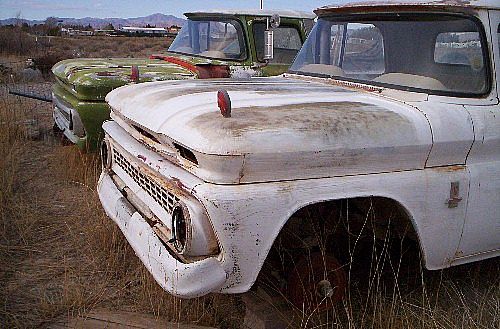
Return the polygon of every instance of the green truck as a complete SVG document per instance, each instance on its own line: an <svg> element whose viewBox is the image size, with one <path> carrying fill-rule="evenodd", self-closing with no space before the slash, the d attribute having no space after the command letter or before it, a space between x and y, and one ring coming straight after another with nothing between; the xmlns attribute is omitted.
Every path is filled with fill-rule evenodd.
<svg viewBox="0 0 500 329"><path fill-rule="evenodd" d="M247 10L243 11L229 10L225 11L207 11L186 13L187 21L165 53L144 58L68 59L58 63L51 69L56 78L52 93L54 129L61 131L73 143L84 149L95 150L103 135L101 126L104 121L108 119L110 110L105 101L106 94L116 88L127 84L166 80L223 78L248 78L254 76L271 76L286 72L314 23L314 14L294 11Z"/></svg>

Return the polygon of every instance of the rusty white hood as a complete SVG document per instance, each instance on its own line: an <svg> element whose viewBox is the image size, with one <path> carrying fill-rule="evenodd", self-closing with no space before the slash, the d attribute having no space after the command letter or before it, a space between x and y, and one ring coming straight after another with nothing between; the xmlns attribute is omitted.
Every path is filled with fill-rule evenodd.
<svg viewBox="0 0 500 329"><path fill-rule="evenodd" d="M131 123L167 138L192 150L200 161L199 166L187 168L203 179L216 183L232 183L322 177L351 174L382 172L423 168L432 144L430 128L424 115L416 109L397 101L387 99L369 92L352 90L317 82L302 81L290 78L257 78L248 80L181 81L146 83L119 88L109 93L106 98L114 113ZM220 88L227 90L232 102L232 118L223 118L217 106L217 92ZM208 159L204 168L203 158Z"/></svg>

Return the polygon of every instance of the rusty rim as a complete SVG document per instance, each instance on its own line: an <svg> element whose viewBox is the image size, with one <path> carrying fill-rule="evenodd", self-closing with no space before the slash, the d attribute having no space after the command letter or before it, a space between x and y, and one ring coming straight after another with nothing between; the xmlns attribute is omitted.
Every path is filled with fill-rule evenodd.
<svg viewBox="0 0 500 329"><path fill-rule="evenodd" d="M336 258L330 254L323 254L319 252L315 252L303 257L297 262L288 279L287 289L289 299L297 308L311 312L315 310L321 312L330 308L336 303L342 300L345 294L346 284L346 275L344 270Z"/></svg>

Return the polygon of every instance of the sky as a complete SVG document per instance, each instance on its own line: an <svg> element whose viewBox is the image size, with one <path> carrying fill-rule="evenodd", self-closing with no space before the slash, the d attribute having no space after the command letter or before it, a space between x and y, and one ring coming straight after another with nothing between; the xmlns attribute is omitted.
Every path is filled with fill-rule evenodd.
<svg viewBox="0 0 500 329"><path fill-rule="evenodd" d="M128 0L61 0L57 1L51 0L0 0L0 19L10 18L18 15L22 18L29 19L44 19L51 16L79 18L88 17L108 18L113 17L125 18L145 16L158 12L182 17L184 12L203 9L242 8L250 8L259 9L261 0L176 0L142 0L138 1ZM264 0L264 9L285 9L311 11L316 8L321 6L339 2L339 0Z"/></svg>

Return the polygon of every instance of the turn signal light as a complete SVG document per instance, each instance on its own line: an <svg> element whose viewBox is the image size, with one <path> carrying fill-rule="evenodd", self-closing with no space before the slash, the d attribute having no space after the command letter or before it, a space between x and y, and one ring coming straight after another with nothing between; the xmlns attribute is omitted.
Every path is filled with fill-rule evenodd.
<svg viewBox="0 0 500 329"><path fill-rule="evenodd" d="M103 169L110 169L111 167L111 156L110 147L109 143L105 140L103 140L101 144L100 154L101 158L102 165Z"/></svg>
<svg viewBox="0 0 500 329"><path fill-rule="evenodd" d="M189 216L188 212L187 207L180 205L182 204L177 204L174 208L172 214L172 238L173 244L177 252L182 253L186 246L188 238L189 222Z"/></svg>

